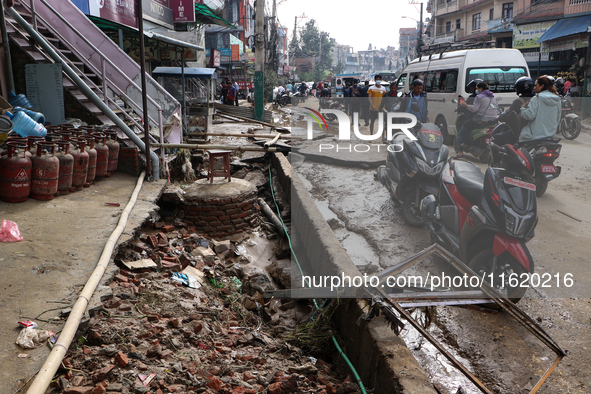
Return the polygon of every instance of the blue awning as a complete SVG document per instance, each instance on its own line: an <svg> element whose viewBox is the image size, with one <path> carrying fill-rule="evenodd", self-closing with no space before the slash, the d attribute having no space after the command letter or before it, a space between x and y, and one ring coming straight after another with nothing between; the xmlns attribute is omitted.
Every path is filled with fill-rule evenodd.
<svg viewBox="0 0 591 394"><path fill-rule="evenodd" d="M571 35L576 34L587 32L587 30L591 24L591 15L586 15L572 18L563 19L558 21L540 37L536 42L539 43L552 40L558 38Z"/></svg>

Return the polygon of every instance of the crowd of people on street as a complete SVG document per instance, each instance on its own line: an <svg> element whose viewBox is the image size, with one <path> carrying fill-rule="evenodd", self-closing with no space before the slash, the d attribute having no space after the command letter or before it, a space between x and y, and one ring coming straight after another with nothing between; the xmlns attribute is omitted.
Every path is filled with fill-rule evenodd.
<svg viewBox="0 0 591 394"><path fill-rule="evenodd" d="M226 78L219 84L218 88L220 91L220 99L222 104L239 106L239 86L237 82L233 79L231 80Z"/></svg>

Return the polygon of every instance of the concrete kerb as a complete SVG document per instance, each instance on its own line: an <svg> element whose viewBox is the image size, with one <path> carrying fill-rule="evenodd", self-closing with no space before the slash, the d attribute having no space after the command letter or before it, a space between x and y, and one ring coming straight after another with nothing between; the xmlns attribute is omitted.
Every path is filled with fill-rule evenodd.
<svg viewBox="0 0 591 394"><path fill-rule="evenodd" d="M342 299L334 319L348 356L356 368L366 386L373 388L375 394L436 394L435 390L403 340L395 335L384 318L375 318L368 323L359 318L363 313L363 300L355 299ZM278 181L289 198L292 213L291 222L295 237L300 237L300 241L306 244L307 258L316 261L322 260L324 264L314 264L315 275L343 274L353 276L361 274L326 222L300 179L292 173L290 164L283 154L274 153L272 157L272 164L277 173Z"/></svg>

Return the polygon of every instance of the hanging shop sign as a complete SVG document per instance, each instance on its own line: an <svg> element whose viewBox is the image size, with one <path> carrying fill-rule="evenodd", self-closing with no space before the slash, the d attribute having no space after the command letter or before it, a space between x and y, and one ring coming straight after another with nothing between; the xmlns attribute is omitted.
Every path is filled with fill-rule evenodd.
<svg viewBox="0 0 591 394"><path fill-rule="evenodd" d="M170 0L170 7L173 12L173 18L174 22L195 22L195 0Z"/></svg>
<svg viewBox="0 0 591 394"><path fill-rule="evenodd" d="M210 56L210 66L213 67L220 67L221 61L221 54L220 50L216 49L211 49Z"/></svg>
<svg viewBox="0 0 591 394"><path fill-rule="evenodd" d="M236 44L232 44L234 45L231 45L231 61L240 61L240 46Z"/></svg>
<svg viewBox="0 0 591 394"><path fill-rule="evenodd" d="M171 9L156 0L142 0L143 11L143 15L144 19L165 27L172 29L174 28L173 23L173 13Z"/></svg>
<svg viewBox="0 0 591 394"><path fill-rule="evenodd" d="M557 22L555 21L546 21L537 23L521 25L515 25L513 29L513 48L521 49L534 48L539 48L541 44L536 41L549 29Z"/></svg>

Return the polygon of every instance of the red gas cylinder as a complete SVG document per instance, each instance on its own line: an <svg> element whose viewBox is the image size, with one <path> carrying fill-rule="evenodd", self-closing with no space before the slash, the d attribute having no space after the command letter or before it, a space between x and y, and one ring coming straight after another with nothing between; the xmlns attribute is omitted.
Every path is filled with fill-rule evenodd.
<svg viewBox="0 0 591 394"><path fill-rule="evenodd" d="M10 136L6 138L6 143L11 142L15 142L19 144L19 145L23 145L25 146L25 150L26 152L27 139L19 136ZM5 156L7 153L7 149L0 154L1 156Z"/></svg>
<svg viewBox="0 0 591 394"><path fill-rule="evenodd" d="M30 197L39 200L48 200L53 199L58 190L59 170L59 160L55 155L55 151L56 145L51 142L40 141L36 143L37 149L36 154L32 159L33 166Z"/></svg>
<svg viewBox="0 0 591 394"><path fill-rule="evenodd" d="M73 173L74 163L74 157L69 153L70 147L70 142L63 140L57 140L53 141L58 145L58 152L55 154L59 161L59 170L58 193L62 195L68 194L72 186Z"/></svg>
<svg viewBox="0 0 591 394"><path fill-rule="evenodd" d="M94 180L96 176L97 155L97 151L94 147L95 141L92 136L86 136L80 137L86 141L86 151L89 155L89 161L87 178L84 187L90 187L90 185Z"/></svg>
<svg viewBox="0 0 591 394"><path fill-rule="evenodd" d="M106 176L107 172L109 157L109 149L106 144L106 140L107 136L102 133L91 133L95 138L95 148L97 152L97 156L96 177L97 180Z"/></svg>
<svg viewBox="0 0 591 394"><path fill-rule="evenodd" d="M74 164L72 185L76 191L82 190L86 181L87 174L88 172L89 154L85 151L86 141L81 139L74 141L78 147L70 151L70 152L74 158Z"/></svg>
<svg viewBox="0 0 591 394"><path fill-rule="evenodd" d="M36 155L37 150L36 143L40 141L44 141L45 139L44 137L36 136L29 136L25 137L27 140L27 150L31 156L30 157L32 160L32 157Z"/></svg>
<svg viewBox="0 0 591 394"><path fill-rule="evenodd" d="M26 201L30 193L31 187L31 183L32 163L30 159L24 155L25 149L25 145L21 143L12 141L7 143L7 155L0 158L0 200L7 202L21 202Z"/></svg>
<svg viewBox="0 0 591 394"><path fill-rule="evenodd" d="M109 149L109 158L107 171L109 176L117 170L120 145L117 140L117 132L114 130L107 130L103 132L109 137L106 143Z"/></svg>

